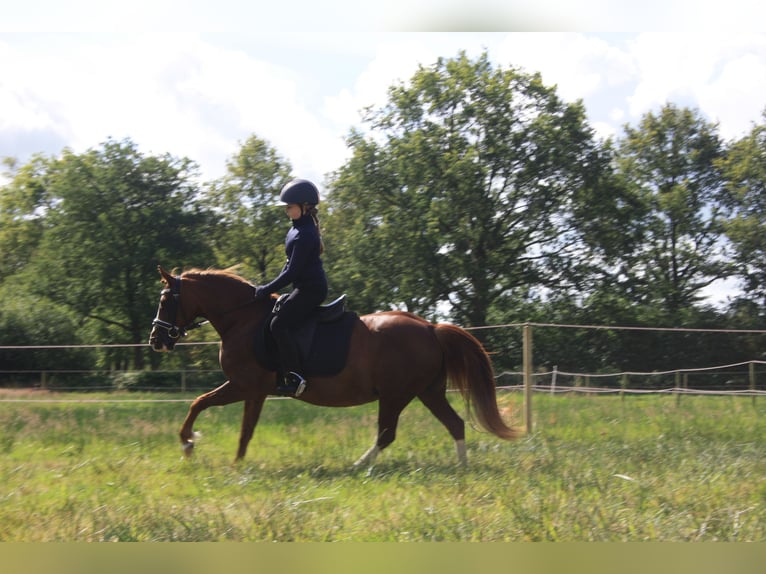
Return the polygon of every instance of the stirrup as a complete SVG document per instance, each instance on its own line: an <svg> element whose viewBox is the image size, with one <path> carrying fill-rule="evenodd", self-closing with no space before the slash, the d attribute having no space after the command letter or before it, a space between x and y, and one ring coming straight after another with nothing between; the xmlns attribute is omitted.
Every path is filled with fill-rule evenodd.
<svg viewBox="0 0 766 574"><path fill-rule="evenodd" d="M298 373L291 370L288 374L291 383L296 387L294 392L294 396L297 397L301 395L305 391L307 384L306 380Z"/></svg>
<svg viewBox="0 0 766 574"><path fill-rule="evenodd" d="M297 397L303 393L307 384L305 379L298 373L291 371L285 376L280 376L276 389L276 393L283 396L292 396Z"/></svg>

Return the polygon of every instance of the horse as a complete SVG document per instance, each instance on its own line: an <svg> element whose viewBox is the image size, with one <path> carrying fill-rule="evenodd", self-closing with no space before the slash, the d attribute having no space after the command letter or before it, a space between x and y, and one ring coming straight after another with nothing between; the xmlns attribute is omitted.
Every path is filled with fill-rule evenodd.
<svg viewBox="0 0 766 574"><path fill-rule="evenodd" d="M479 341L465 329L449 323L432 323L412 313L401 311L384 311L354 317L345 367L336 374L308 378L308 387L296 400L327 407L353 406L378 401L377 435L372 446L354 463L354 467L368 465L371 469L380 452L395 441L400 412L417 397L445 427L454 441L459 464L466 465L465 422L455 411L447 399L448 382L460 391L469 415L484 429L501 439L510 440L520 437L523 431L506 423L498 410L494 373L489 356ZM163 287L149 339L152 349L159 352L171 351L178 339L200 323L194 320L201 318L210 323L220 337L219 363L228 380L218 387L197 397L190 406L179 433L184 454L191 455L195 437L193 426L198 415L207 408L245 401L235 462L243 459L267 397L275 392L277 376L273 366L264 365L254 350L254 341L271 313L276 297L259 301L254 298L255 286L230 269L191 269L175 276L158 265Z"/></svg>

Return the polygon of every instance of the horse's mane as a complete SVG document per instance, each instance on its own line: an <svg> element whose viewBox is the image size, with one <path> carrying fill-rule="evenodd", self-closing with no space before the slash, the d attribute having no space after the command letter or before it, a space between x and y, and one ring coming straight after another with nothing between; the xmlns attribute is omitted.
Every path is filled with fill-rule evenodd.
<svg viewBox="0 0 766 574"><path fill-rule="evenodd" d="M189 277L193 276L198 277L212 276L223 277L239 282L250 284L250 282L237 273L239 265L235 265L225 269L208 268L208 269L193 268L184 271L181 275L183 277Z"/></svg>

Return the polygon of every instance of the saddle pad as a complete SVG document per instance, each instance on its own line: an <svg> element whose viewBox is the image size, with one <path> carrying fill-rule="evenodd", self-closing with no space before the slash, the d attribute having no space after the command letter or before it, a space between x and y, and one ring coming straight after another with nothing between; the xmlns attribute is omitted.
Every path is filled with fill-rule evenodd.
<svg viewBox="0 0 766 574"><path fill-rule="evenodd" d="M316 324L310 348L306 349L307 341L302 341L299 332L296 338L304 358L304 377L334 375L342 371L346 363L354 326L358 320L358 316L355 312L347 311L337 321ZM270 333L265 328L259 330L255 343L255 351L258 362L268 369L276 370L279 366L276 345Z"/></svg>

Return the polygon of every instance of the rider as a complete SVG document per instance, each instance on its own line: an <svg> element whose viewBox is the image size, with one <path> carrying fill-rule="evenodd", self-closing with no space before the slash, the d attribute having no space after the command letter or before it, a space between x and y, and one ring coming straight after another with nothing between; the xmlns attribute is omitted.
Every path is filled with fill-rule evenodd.
<svg viewBox="0 0 766 574"><path fill-rule="evenodd" d="M292 283L293 288L288 297L284 299L276 316L272 319L271 329L277 344L281 369L278 373L277 393L297 396L303 392L306 384L300 351L291 334L291 330L301 323L326 298L328 291L327 281L320 256L324 250L317 213L319 195L317 187L310 181L303 179L293 179L281 189L280 199L285 205L286 212L293 223L286 236L285 245L287 260L280 274L273 280L265 285L256 288L255 299L263 299Z"/></svg>

